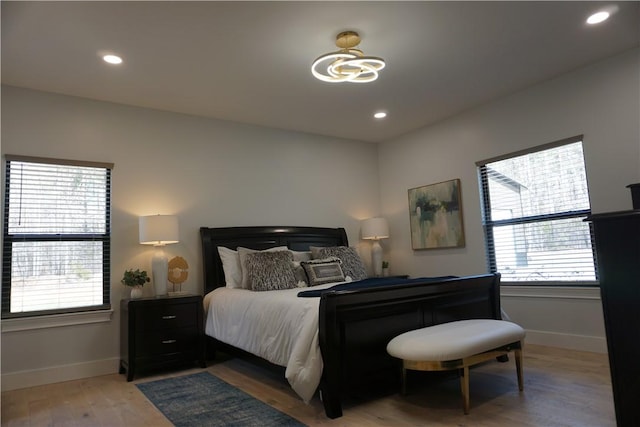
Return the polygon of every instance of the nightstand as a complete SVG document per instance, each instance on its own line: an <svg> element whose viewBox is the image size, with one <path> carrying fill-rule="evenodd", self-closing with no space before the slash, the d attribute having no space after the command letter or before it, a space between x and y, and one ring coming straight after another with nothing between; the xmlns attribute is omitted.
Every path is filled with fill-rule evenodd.
<svg viewBox="0 0 640 427"><path fill-rule="evenodd" d="M164 368L197 361L200 367L205 367L203 307L202 295L181 295L153 298L127 299L121 300L120 351L121 359L119 373L127 373L127 381L131 381L139 371Z"/></svg>

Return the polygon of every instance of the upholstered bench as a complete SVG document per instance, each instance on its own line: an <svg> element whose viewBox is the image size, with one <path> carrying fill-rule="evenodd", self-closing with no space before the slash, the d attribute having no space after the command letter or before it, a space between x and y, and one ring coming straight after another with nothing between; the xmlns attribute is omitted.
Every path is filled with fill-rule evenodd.
<svg viewBox="0 0 640 427"><path fill-rule="evenodd" d="M441 324L406 332L392 339L387 346L387 351L391 356L402 359L402 393L406 395L406 370L430 371L459 370L461 375L461 383L464 413L469 414L469 367L476 364L498 357L507 355L513 349L515 354L519 390L523 391L522 354L522 345L525 333L521 327L511 322L488 319L472 319Z"/></svg>

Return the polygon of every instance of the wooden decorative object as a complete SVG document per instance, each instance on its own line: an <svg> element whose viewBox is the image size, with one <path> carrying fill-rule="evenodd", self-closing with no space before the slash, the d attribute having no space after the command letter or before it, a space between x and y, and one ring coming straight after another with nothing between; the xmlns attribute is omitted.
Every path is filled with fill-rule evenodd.
<svg viewBox="0 0 640 427"><path fill-rule="evenodd" d="M177 284L180 291L183 283L187 280L188 276L188 269L189 267L187 261L183 258L179 256L176 256L169 261L168 266L168 281L172 283L174 292Z"/></svg>

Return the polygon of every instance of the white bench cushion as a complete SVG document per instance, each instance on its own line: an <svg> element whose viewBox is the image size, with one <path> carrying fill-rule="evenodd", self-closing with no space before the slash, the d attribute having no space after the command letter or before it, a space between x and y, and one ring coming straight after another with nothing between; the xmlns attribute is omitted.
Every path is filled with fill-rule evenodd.
<svg viewBox="0 0 640 427"><path fill-rule="evenodd" d="M525 331L518 325L507 321L488 319L474 319L453 322L431 326L407 332L392 339L387 346L387 350L390 355L404 360L421 361L446 361L460 359L485 352L524 339Z"/></svg>

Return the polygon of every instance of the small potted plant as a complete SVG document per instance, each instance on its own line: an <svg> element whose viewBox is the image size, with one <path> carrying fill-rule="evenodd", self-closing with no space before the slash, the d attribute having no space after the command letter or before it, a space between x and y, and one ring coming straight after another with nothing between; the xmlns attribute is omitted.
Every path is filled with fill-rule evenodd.
<svg viewBox="0 0 640 427"><path fill-rule="evenodd" d="M134 270L130 269L125 271L121 283L126 286L131 287L131 298L136 299L142 297L143 290L142 288L144 284L150 282L150 278L148 276L146 271L141 271L138 269Z"/></svg>
<svg viewBox="0 0 640 427"><path fill-rule="evenodd" d="M389 275L389 262L387 261L382 261L382 274L385 278L386 277Z"/></svg>

